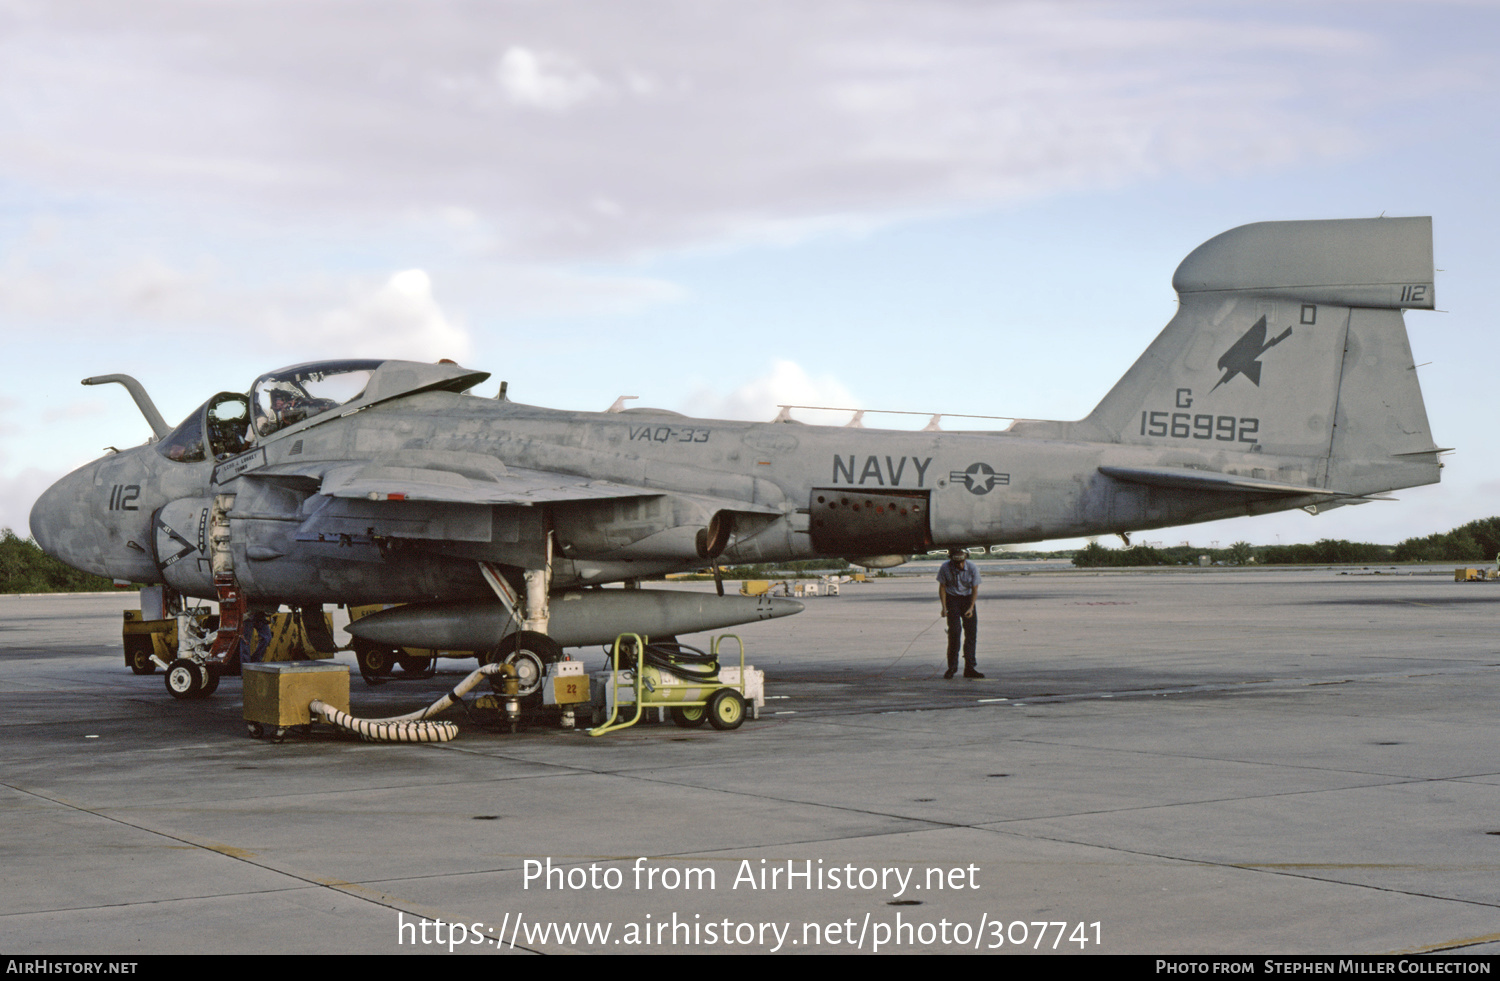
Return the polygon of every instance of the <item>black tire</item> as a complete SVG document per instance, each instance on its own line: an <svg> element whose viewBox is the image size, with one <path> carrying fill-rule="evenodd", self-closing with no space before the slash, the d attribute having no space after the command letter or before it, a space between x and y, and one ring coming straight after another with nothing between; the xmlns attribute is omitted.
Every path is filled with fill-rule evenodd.
<svg viewBox="0 0 1500 981"><path fill-rule="evenodd" d="M264 726L258 722L247 722L247 733L250 738L257 739L262 739L265 734Z"/></svg>
<svg viewBox="0 0 1500 981"><path fill-rule="evenodd" d="M420 678L430 678L435 674L437 659L432 657L398 656L396 660L405 675Z"/></svg>
<svg viewBox="0 0 1500 981"><path fill-rule="evenodd" d="M541 705L542 700L541 689L547 666L562 659L563 649L547 635L531 631L521 631L503 639L496 652L496 660L514 665L518 674L519 690L524 708ZM492 684L497 676L492 676Z"/></svg>
<svg viewBox="0 0 1500 981"><path fill-rule="evenodd" d="M746 717L746 702L738 692L732 689L726 688L719 690L709 701L707 707L708 720L713 727L721 731L731 731L740 727Z"/></svg>
<svg viewBox="0 0 1500 981"><path fill-rule="evenodd" d="M204 673L204 679L201 692L197 697L206 698L214 693L219 685L221 673L218 665L207 665L200 668Z"/></svg>
<svg viewBox="0 0 1500 981"><path fill-rule="evenodd" d="M379 684L379 679L392 675L397 662L395 653L390 649L368 644L361 641L355 641L354 650L361 675L368 684Z"/></svg>
<svg viewBox="0 0 1500 981"><path fill-rule="evenodd" d="M179 658L172 661L169 665L164 679L167 691L175 698L185 700L204 698L203 689L205 680L204 669L193 661Z"/></svg>
<svg viewBox="0 0 1500 981"><path fill-rule="evenodd" d="M673 720L676 725L683 728L698 728L708 719L708 714L705 706L684 706L682 707L671 707L670 713Z"/></svg>
<svg viewBox="0 0 1500 981"><path fill-rule="evenodd" d="M136 648L130 652L129 665L133 675L148 675L154 673L156 669L156 663L151 659L152 651L148 649Z"/></svg>

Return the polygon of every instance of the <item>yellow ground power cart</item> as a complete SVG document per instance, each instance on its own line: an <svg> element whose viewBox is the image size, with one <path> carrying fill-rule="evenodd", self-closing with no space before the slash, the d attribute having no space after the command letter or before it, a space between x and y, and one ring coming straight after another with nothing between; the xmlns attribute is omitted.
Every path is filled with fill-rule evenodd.
<svg viewBox="0 0 1500 981"><path fill-rule="evenodd" d="M610 651L610 667L592 676L596 727L587 731L592 737L634 726L649 708L668 713L679 727L692 728L707 722L722 732L739 728L748 713L757 718L764 703L764 673L746 665L743 641L736 635L726 634L713 638L708 653L673 642L654 645L640 635L629 633L618 636ZM728 638L738 643L739 666L723 667L719 664L720 646Z"/></svg>

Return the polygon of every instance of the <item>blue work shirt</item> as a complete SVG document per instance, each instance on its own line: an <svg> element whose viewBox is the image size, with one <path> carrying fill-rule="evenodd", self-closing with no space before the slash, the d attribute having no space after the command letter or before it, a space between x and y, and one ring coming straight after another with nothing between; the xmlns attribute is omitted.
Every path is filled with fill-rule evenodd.
<svg viewBox="0 0 1500 981"><path fill-rule="evenodd" d="M965 560L961 569L955 566L952 560L948 560L940 568L937 574L937 580L949 595L970 596L981 581L981 577L972 560Z"/></svg>

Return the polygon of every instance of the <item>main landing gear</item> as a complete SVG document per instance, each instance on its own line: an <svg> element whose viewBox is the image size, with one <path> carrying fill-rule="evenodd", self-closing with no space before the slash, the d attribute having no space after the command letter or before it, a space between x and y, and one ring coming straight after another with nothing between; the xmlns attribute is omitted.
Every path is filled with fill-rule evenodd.
<svg viewBox="0 0 1500 981"><path fill-rule="evenodd" d="M563 649L551 637L539 632L523 630L505 637L494 652L481 659L485 664L493 661L514 666L523 707L530 709L540 706L542 702L541 688L549 666L563 659Z"/></svg>

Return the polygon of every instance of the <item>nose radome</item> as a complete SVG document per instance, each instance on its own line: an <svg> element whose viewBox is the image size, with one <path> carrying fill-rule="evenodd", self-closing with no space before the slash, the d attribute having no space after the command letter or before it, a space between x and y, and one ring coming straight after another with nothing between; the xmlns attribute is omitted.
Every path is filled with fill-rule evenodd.
<svg viewBox="0 0 1500 981"><path fill-rule="evenodd" d="M29 517L32 536L46 553L74 568L102 576L133 582L160 582L160 573L150 552L150 529L156 501L148 462L129 451L99 459L63 477L44 492L34 504Z"/></svg>
<svg viewBox="0 0 1500 981"><path fill-rule="evenodd" d="M101 461L96 461L63 477L46 490L33 505L29 518L32 537L47 554L77 569L100 575L111 576L121 574L112 569L111 555L123 546L119 527L108 519L108 505L99 506L101 499L107 500L108 488L97 487L95 481Z"/></svg>
<svg viewBox="0 0 1500 981"><path fill-rule="evenodd" d="M29 520L31 536L46 554L67 561L59 553L60 532L59 519L66 516L70 509L63 499L72 495L64 487L74 475L70 475L50 486L37 500L30 511Z"/></svg>

